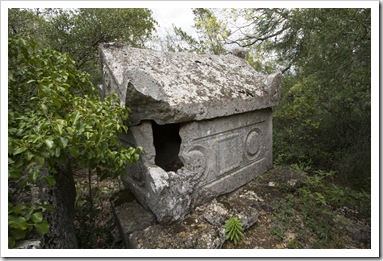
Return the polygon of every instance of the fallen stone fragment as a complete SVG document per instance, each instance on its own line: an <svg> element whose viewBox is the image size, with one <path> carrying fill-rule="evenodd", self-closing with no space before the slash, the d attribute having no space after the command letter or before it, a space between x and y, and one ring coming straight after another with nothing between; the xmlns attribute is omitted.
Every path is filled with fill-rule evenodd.
<svg viewBox="0 0 383 261"><path fill-rule="evenodd" d="M221 248L226 239L224 223L231 217L237 217L241 222L245 230L255 224L258 219L258 211L254 204L258 200L254 198L243 196L243 191L238 192L243 197L238 197L238 193L232 193L223 196L213 200L209 203L204 204L197 207L183 219L171 224L153 224L141 229L136 229L133 233L131 227L137 228L145 225L121 225L123 231L125 244L128 248L141 249L170 249L193 248L215 249ZM142 220L131 218L132 222L140 222ZM115 217L122 217L121 213ZM136 215L145 215L140 212ZM146 211L141 207L141 211ZM121 207L127 208L127 205ZM131 213L132 209L127 212Z"/></svg>
<svg viewBox="0 0 383 261"><path fill-rule="evenodd" d="M144 229L151 225L153 225L156 221L154 215L150 212L146 210L136 201L124 203L118 206L113 206L113 213L115 217L116 223L121 235L122 235L125 246L128 247L127 243L128 241L128 236L132 233L136 231Z"/></svg>

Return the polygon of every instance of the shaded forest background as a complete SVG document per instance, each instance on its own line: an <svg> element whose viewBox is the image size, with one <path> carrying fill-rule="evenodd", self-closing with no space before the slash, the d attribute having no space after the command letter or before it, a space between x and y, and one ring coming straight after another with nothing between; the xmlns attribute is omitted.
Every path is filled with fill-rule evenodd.
<svg viewBox="0 0 383 261"><path fill-rule="evenodd" d="M163 51L184 51L202 54L233 54L243 57L256 71L266 74L281 70L283 77L281 103L274 110L273 143L274 164L294 166L307 172L314 176L320 174L323 184L321 197L332 188L338 191L356 191L351 193L339 193L338 198L363 200L369 205L371 166L371 9L193 9L195 26L198 37L193 37L175 25L167 35L156 35L156 29L158 25L149 9L12 9L8 9L9 65L9 97L8 101L9 121L9 181L23 188L31 183L38 183L41 176L49 186L55 186L61 175L68 175L68 161L74 166L82 166L97 170L99 178L116 177L124 164L133 162L138 159L139 151L120 148L115 138L119 132L124 130L123 123L129 111L118 109L112 97L102 102L98 97L98 86L103 82L97 47L102 42L125 42L134 47L153 48ZM14 234L9 237L16 241L23 238L34 229L45 235L48 228L43 219L43 214L50 207L34 206L17 207L17 202L10 202L11 226ZM42 169L48 169L51 175L42 175ZM364 208L365 214L370 215L370 208ZM40 122L40 129L36 131L36 122ZM98 123L106 121L104 125L96 127Z"/></svg>

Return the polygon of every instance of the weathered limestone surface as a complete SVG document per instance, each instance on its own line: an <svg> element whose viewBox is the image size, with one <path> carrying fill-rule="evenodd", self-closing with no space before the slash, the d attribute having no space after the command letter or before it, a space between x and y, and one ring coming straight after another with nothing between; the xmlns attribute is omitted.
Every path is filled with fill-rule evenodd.
<svg viewBox="0 0 383 261"><path fill-rule="evenodd" d="M132 111L130 119L131 125L136 125L142 120L154 120L159 124L164 124L197 120L208 119L266 108L277 105L279 97L279 86L282 74L276 73L266 77L258 73L244 60L232 55L197 55L190 53L159 52L151 50L133 48L119 43L111 43L100 46L100 52L103 65L104 81L102 90L104 94L112 92L119 95L121 103L129 107Z"/></svg>
<svg viewBox="0 0 383 261"><path fill-rule="evenodd" d="M193 207L206 203L218 196L230 192L243 185L272 167L272 107L278 104L281 73L264 76L258 73L244 60L232 55L200 55L185 53L160 52L129 47L122 44L103 44L100 48L104 77L102 95L117 93L122 105L128 106L132 112L129 116L129 132L120 136L121 141L129 146L142 146L145 152L137 164L126 167L126 176L122 178L124 184L145 208L152 211L160 223L170 223L183 219Z"/></svg>

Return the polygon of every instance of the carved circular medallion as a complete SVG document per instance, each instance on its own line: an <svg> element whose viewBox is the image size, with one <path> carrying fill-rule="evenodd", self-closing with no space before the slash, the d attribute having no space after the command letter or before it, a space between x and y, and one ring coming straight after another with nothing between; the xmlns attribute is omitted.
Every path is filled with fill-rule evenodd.
<svg viewBox="0 0 383 261"><path fill-rule="evenodd" d="M246 156L251 160L255 159L260 154L261 150L261 137L260 133L261 133L260 129L256 128L254 129L252 129L248 134L246 138L245 145Z"/></svg>
<svg viewBox="0 0 383 261"><path fill-rule="evenodd" d="M198 150L192 150L187 153L189 160L187 164L187 168L192 171L195 171L199 173L203 173L205 170L206 166L206 162L204 154L200 151Z"/></svg>
<svg viewBox="0 0 383 261"><path fill-rule="evenodd" d="M186 172L188 172L184 174L188 174L193 176L192 180L197 180L206 173L207 169L207 159L206 157L207 153L207 149L204 147L200 145L196 145L189 148L180 156L184 158Z"/></svg>

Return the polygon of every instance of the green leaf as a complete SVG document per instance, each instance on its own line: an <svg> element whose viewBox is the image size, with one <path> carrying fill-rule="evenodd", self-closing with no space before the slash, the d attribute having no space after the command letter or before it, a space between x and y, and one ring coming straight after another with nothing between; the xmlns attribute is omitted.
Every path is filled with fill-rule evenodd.
<svg viewBox="0 0 383 261"><path fill-rule="evenodd" d="M77 121L78 120L80 116L80 112L77 111L76 114L73 115L72 124L75 125L76 125Z"/></svg>
<svg viewBox="0 0 383 261"><path fill-rule="evenodd" d="M29 175L29 179L30 181L35 183L39 175L39 171L38 170L34 170L32 171L31 171Z"/></svg>
<svg viewBox="0 0 383 261"><path fill-rule="evenodd" d="M59 99L55 99L54 101L54 105L57 107L61 107L62 105L61 101Z"/></svg>
<svg viewBox="0 0 383 261"><path fill-rule="evenodd" d="M8 213L10 214L11 213L20 213L24 210L26 209L26 205L15 205L15 207L14 205Z"/></svg>
<svg viewBox="0 0 383 261"><path fill-rule="evenodd" d="M47 151L44 151L39 154L45 158L48 158L50 155L51 154Z"/></svg>
<svg viewBox="0 0 383 261"><path fill-rule="evenodd" d="M51 149L52 148L54 143L53 142L51 139L46 139L45 142L49 149Z"/></svg>
<svg viewBox="0 0 383 261"><path fill-rule="evenodd" d="M15 167L11 167L13 168L9 168L8 173L8 178L11 179L15 179L19 178L22 173L23 175L22 169Z"/></svg>
<svg viewBox="0 0 383 261"><path fill-rule="evenodd" d="M54 185L55 187L56 182L55 178L52 176L45 176L44 178L48 185L53 187Z"/></svg>
<svg viewBox="0 0 383 261"><path fill-rule="evenodd" d="M34 226L37 232L41 235L42 235L46 234L49 230L49 225L47 221L45 220L43 220L43 221L39 223L35 223Z"/></svg>
<svg viewBox="0 0 383 261"><path fill-rule="evenodd" d="M54 211L54 207L53 206L48 204L44 204L42 207L48 211Z"/></svg>
<svg viewBox="0 0 383 261"><path fill-rule="evenodd" d="M83 132L85 128L85 124L82 122L80 122L78 127L77 130L80 134L81 133Z"/></svg>
<svg viewBox="0 0 383 261"><path fill-rule="evenodd" d="M78 158L79 154L78 148L76 147L69 147L68 151L69 149L69 151L72 156L72 157L77 158Z"/></svg>
<svg viewBox="0 0 383 261"><path fill-rule="evenodd" d="M61 153L60 147L56 147L55 150L55 156L58 157L60 156L60 151Z"/></svg>
<svg viewBox="0 0 383 261"><path fill-rule="evenodd" d="M66 148L67 144L68 144L68 140L66 138L62 137L60 137L60 141L62 145L62 148Z"/></svg>
<svg viewBox="0 0 383 261"><path fill-rule="evenodd" d="M27 148L25 147L16 147L13 151L13 155L16 155L21 153L27 150Z"/></svg>
<svg viewBox="0 0 383 261"><path fill-rule="evenodd" d="M62 135L63 125L62 125L59 123L58 122L55 126L55 130L57 131L59 135Z"/></svg>
<svg viewBox="0 0 383 261"><path fill-rule="evenodd" d="M35 135L31 135L29 138L30 142L32 143L36 143L40 138L40 136L36 134Z"/></svg>
<svg viewBox="0 0 383 261"><path fill-rule="evenodd" d="M8 225L13 228L17 229L24 230L28 227L28 225L24 217L19 217L15 218L12 216L8 216Z"/></svg>
<svg viewBox="0 0 383 261"><path fill-rule="evenodd" d="M44 160L45 161L44 157L36 156L35 159L37 163L41 166L45 165L44 164Z"/></svg>
<svg viewBox="0 0 383 261"><path fill-rule="evenodd" d="M41 212L36 212L32 214L31 217L32 221L36 223L38 223L42 222L43 218L43 213Z"/></svg>
<svg viewBox="0 0 383 261"><path fill-rule="evenodd" d="M32 159L35 155L31 152L30 151L26 151L25 156L28 161Z"/></svg>
<svg viewBox="0 0 383 261"><path fill-rule="evenodd" d="M46 114L48 110L48 109L46 105L42 103L40 106L44 114L45 113Z"/></svg>

